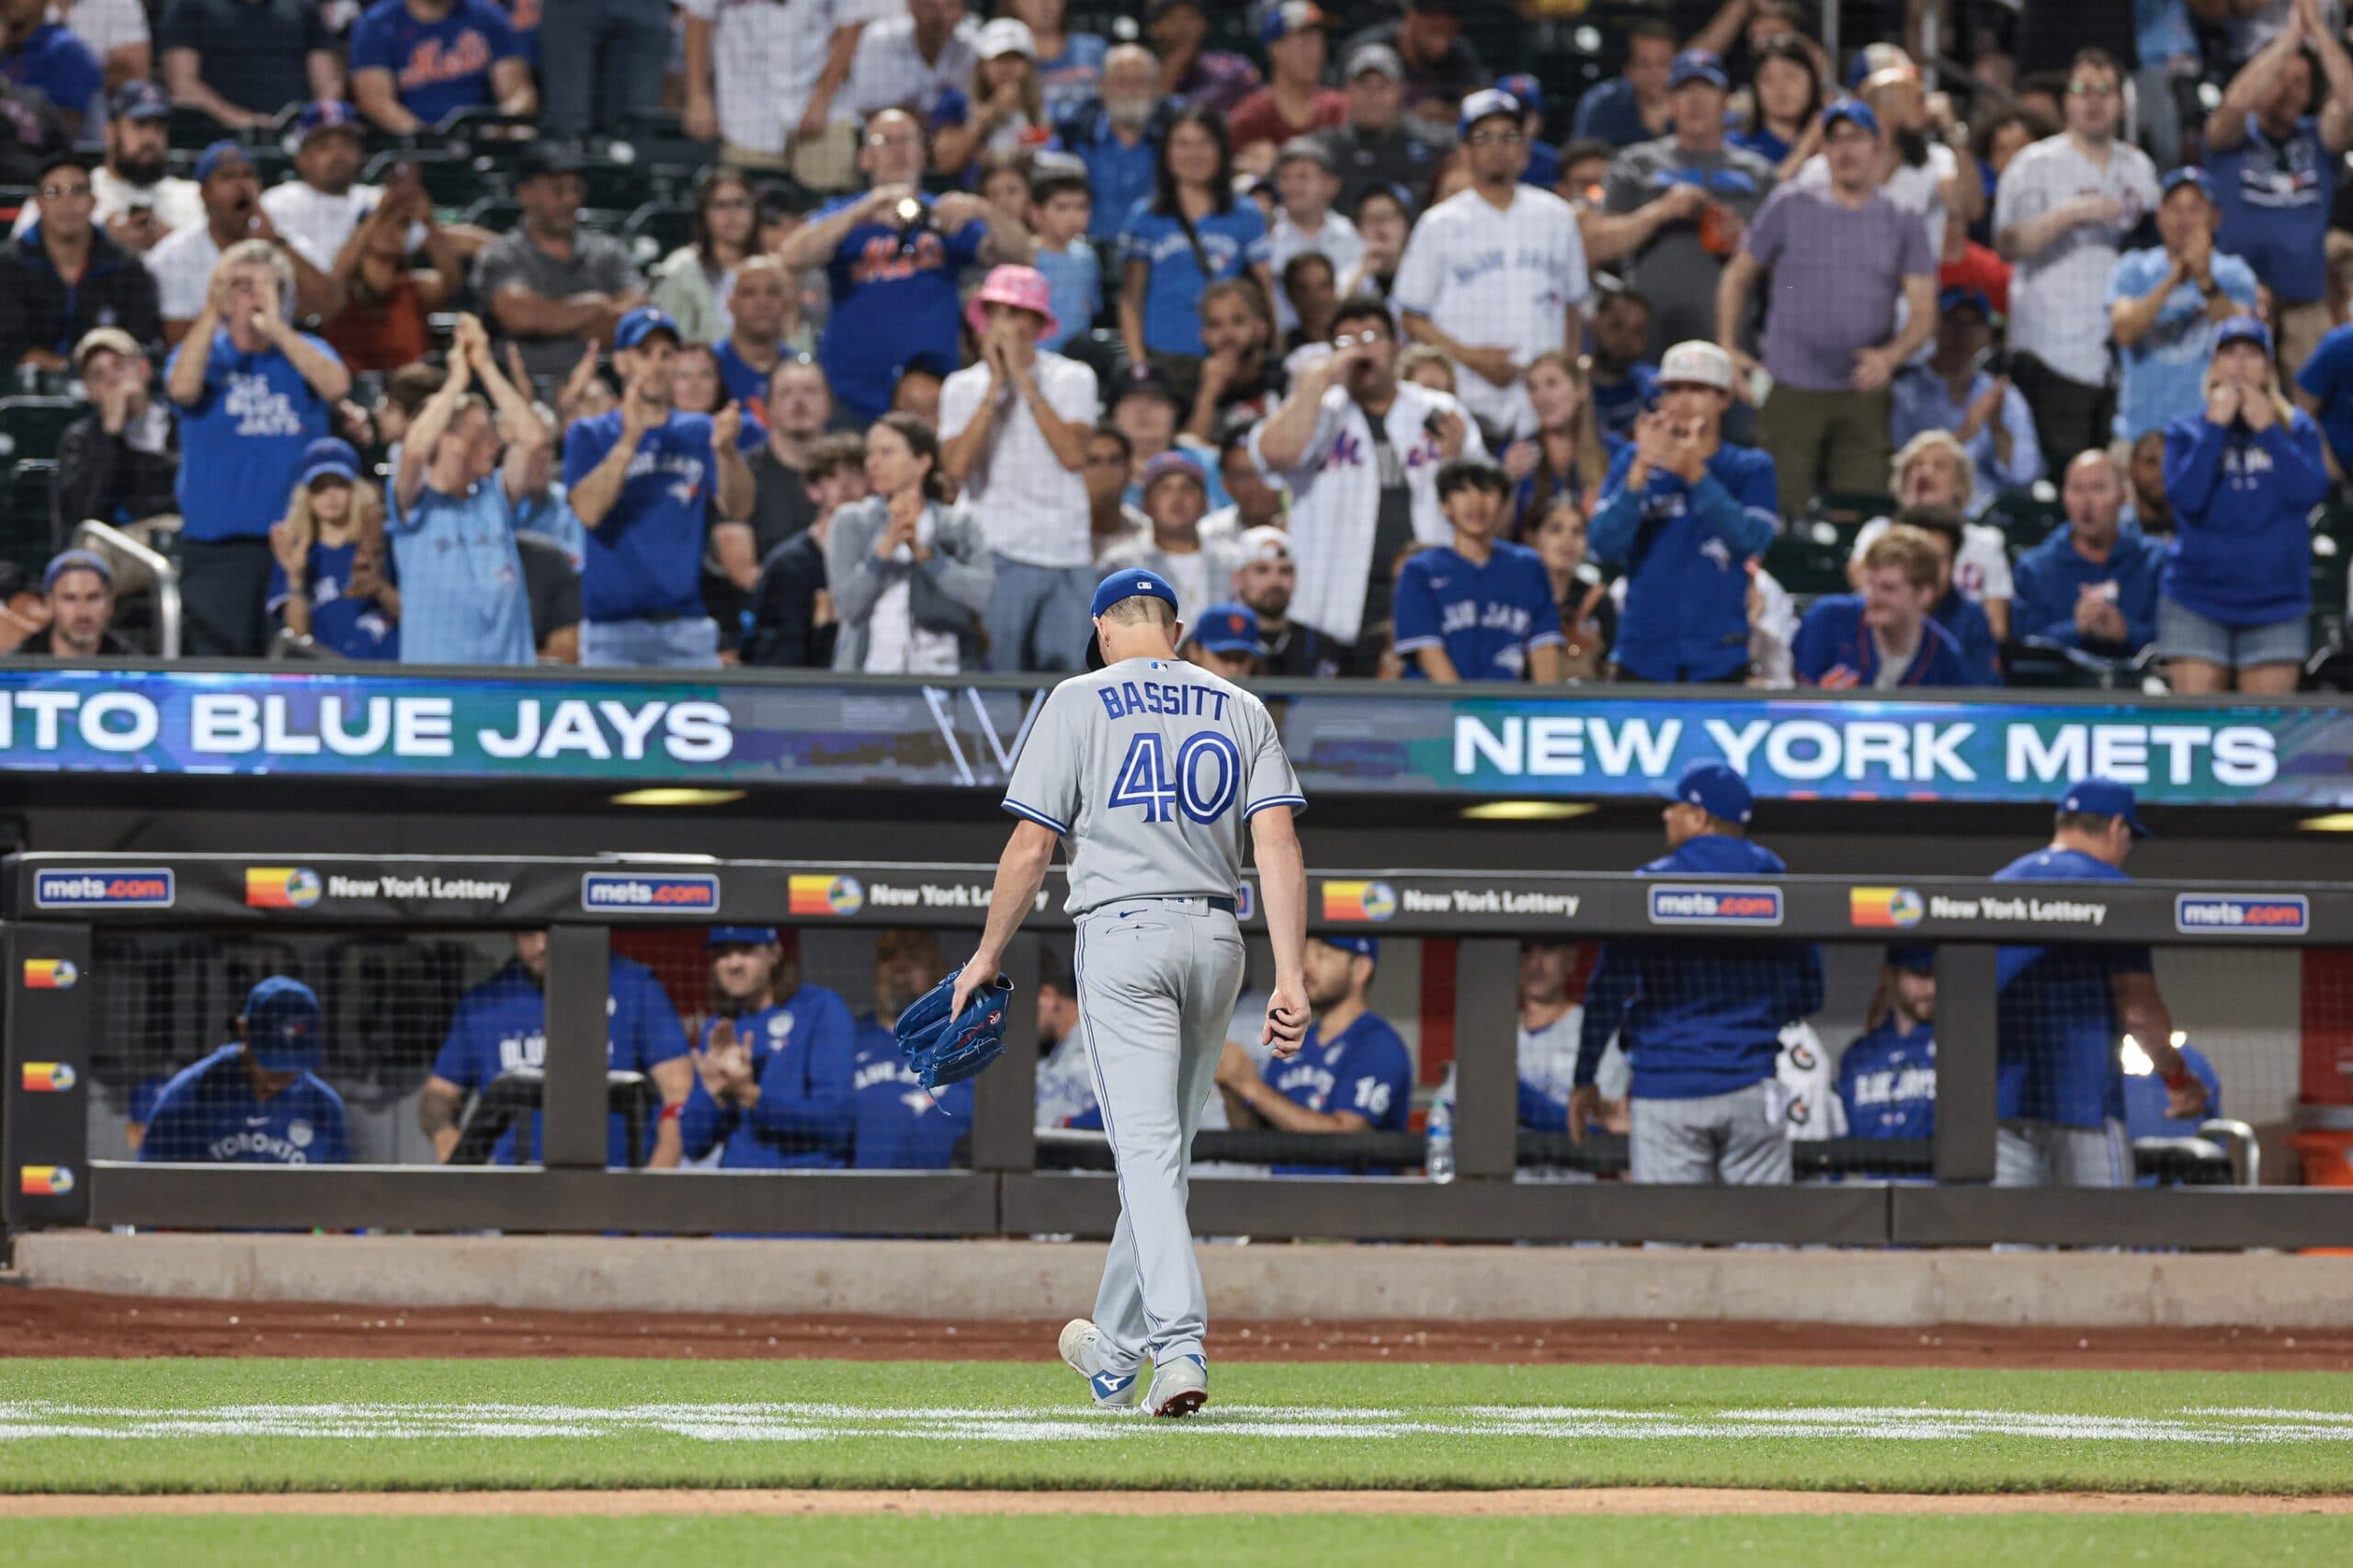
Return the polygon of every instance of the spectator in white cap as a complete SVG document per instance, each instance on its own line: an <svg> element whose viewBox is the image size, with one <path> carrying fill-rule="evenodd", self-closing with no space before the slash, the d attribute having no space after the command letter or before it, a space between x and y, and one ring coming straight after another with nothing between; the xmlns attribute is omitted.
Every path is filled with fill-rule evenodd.
<svg viewBox="0 0 2353 1568"><path fill-rule="evenodd" d="M1042 138L1047 126L1034 38L1029 26L1017 17L998 17L980 27L975 39L976 69L969 88L952 85L942 89L931 114L933 173L942 177L960 178L970 175L984 154L1017 152Z"/></svg>
<svg viewBox="0 0 2353 1568"><path fill-rule="evenodd" d="M1235 600L1256 616L1259 636L1258 674L1299 679L1332 679L1343 673L1349 650L1316 630L1289 619L1298 577L1286 530L1270 525L1247 528L1237 540L1240 559L1231 582Z"/></svg>
<svg viewBox="0 0 2353 1568"><path fill-rule="evenodd" d="M961 487L963 507L982 529L995 560L995 587L986 618L989 668L1001 671L1080 670L1093 627L1086 612L1099 574L1092 567L1087 491L1083 478L1090 432L1101 411L1097 377L1089 366L1038 347L1057 326L1045 278L1029 267L995 267L967 309L967 319L980 346L980 359L947 378L940 394L941 457L947 474Z"/></svg>
<svg viewBox="0 0 2353 1568"><path fill-rule="evenodd" d="M1523 106L1508 95L1490 88L1463 99L1461 122L1472 186L1432 208L1415 228L1391 290L1408 336L1440 348L1461 367L1460 396L1487 434L1500 440L1535 427L1520 372L1529 358L1583 341L1582 306L1590 291L1576 214L1561 197L1522 183L1529 153Z"/></svg>
<svg viewBox="0 0 2353 1568"><path fill-rule="evenodd" d="M1662 361L1657 407L1638 420L1634 442L1613 461L1589 533L1594 557L1620 566L1627 585L1614 660L1630 678L1660 682L1737 683L1745 679L1750 665L1748 600L1752 565L1779 530L1774 468L1769 455L1723 440L1721 421L1733 402L1733 368L1730 354L1713 343L1693 341L1672 347Z"/></svg>
<svg viewBox="0 0 2353 1568"><path fill-rule="evenodd" d="M91 551L76 549L60 553L48 563L42 577L42 608L47 622L41 631L10 651L14 655L74 661L131 656L135 651L110 631L115 600L113 571L104 557Z"/></svg>
<svg viewBox="0 0 2353 1568"><path fill-rule="evenodd" d="M179 456L176 423L153 394L154 369L129 333L110 325L86 333L74 348L74 363L93 410L67 426L59 440L53 504L55 520L62 530L85 518L125 526L176 513Z"/></svg>
<svg viewBox="0 0 2353 1568"><path fill-rule="evenodd" d="M1333 353L1302 373L1284 404L1256 428L1251 450L1260 471L1282 483L1292 497L1288 528L1300 574L1294 615L1349 651L1350 667L1370 675L1379 649L1356 646L1366 630L1389 621L1394 595L1393 563L1412 547L1449 540L1453 534L1438 504L1434 479L1440 460L1487 450L1474 425L1453 396L1397 380L1398 344L1386 302L1360 294L1343 303L1334 320Z"/></svg>

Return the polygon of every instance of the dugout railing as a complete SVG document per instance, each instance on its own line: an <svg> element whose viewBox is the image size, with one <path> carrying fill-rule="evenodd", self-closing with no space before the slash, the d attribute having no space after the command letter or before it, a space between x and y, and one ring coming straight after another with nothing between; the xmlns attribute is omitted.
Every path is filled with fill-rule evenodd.
<svg viewBox="0 0 2353 1568"><path fill-rule="evenodd" d="M0 940L6 964L5 1111L0 1143L8 1226L935 1236L1108 1235L1118 1205L1114 1181L1098 1173L1040 1169L1034 1116L1035 1010L1015 1006L1006 1060L977 1081L967 1170L654 1173L606 1168L608 927L742 923L978 929L994 872L988 866L654 858L315 858L30 853L0 861ZM1200 1233L1277 1238L1944 1246L2003 1244L2212 1248L2353 1246L2353 1191L2233 1187L1995 1189L1995 944L2124 943L2234 947L2353 945L2353 886L2132 882L2021 886L1946 879L1793 877L1676 884L1625 874L1321 871L1310 879L1310 929L1455 939L1456 1177L1198 1178L1190 1215ZM448 928L549 932L540 1167L267 1166L146 1164L91 1157L85 1099L98 997L108 982L93 947L106 930ZM1608 937L1936 943L1938 1085L1931 1183L1879 1182L1752 1188L1517 1183L1516 946L1534 931L1582 940ZM1025 1000L1034 993L1040 935L1066 927L1057 869L1006 961ZM257 908L250 896L256 870L280 892ZM1264 927L1245 884L1245 926Z"/></svg>

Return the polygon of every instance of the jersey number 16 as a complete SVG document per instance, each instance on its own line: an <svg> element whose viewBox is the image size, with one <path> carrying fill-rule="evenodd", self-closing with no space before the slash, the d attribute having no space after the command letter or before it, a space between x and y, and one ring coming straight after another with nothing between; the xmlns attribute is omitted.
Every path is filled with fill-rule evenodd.
<svg viewBox="0 0 2353 1568"><path fill-rule="evenodd" d="M1149 729L1135 734L1120 766L1108 803L1114 808L1141 807L1148 823L1169 822L1179 809L1193 822L1206 824L1217 821L1233 804L1239 787L1241 765L1238 748L1230 737L1217 731L1199 731L1177 744L1171 769L1164 735Z"/></svg>

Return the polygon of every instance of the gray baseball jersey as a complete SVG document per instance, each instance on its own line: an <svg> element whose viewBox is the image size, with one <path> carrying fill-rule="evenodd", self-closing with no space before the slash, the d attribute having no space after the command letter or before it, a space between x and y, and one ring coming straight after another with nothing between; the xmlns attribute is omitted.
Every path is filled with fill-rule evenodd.
<svg viewBox="0 0 2353 1568"><path fill-rule="evenodd" d="M1065 910L1077 915L1121 896L1177 895L1233 898L1241 879L1243 826L1256 812L1279 804L1302 811L1306 803L1265 705L1254 695L1198 666L1180 662L1131 658L1107 669L1068 678L1054 688L1036 716L1008 782L1004 809L1056 831L1067 844L1070 890Z"/></svg>

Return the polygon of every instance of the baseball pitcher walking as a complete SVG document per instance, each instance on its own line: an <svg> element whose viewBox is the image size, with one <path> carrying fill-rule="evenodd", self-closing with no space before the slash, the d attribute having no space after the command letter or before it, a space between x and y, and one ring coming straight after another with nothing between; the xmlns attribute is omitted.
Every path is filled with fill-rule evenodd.
<svg viewBox="0 0 2353 1568"><path fill-rule="evenodd" d="M1135 1408L1144 1363L1154 1368L1144 1408L1160 1416L1188 1415L1206 1403L1206 1301L1187 1214L1188 1151L1214 1077L1245 968L1236 915L1244 824L1249 826L1277 971L1261 1038L1284 1058L1298 1051L1310 1017L1302 976L1306 876L1292 818L1306 803L1263 703L1245 690L1177 658L1176 593L1155 573L1131 569L1106 576L1094 597L1090 673L1063 681L1042 705L1016 762L1003 807L1020 819L1000 859L982 944L958 978L950 1015L997 975L1005 947L1032 904L1059 839L1066 843L1081 1020L1122 1202L1092 1320L1075 1319L1061 1334L1060 1350L1102 1406Z"/></svg>

